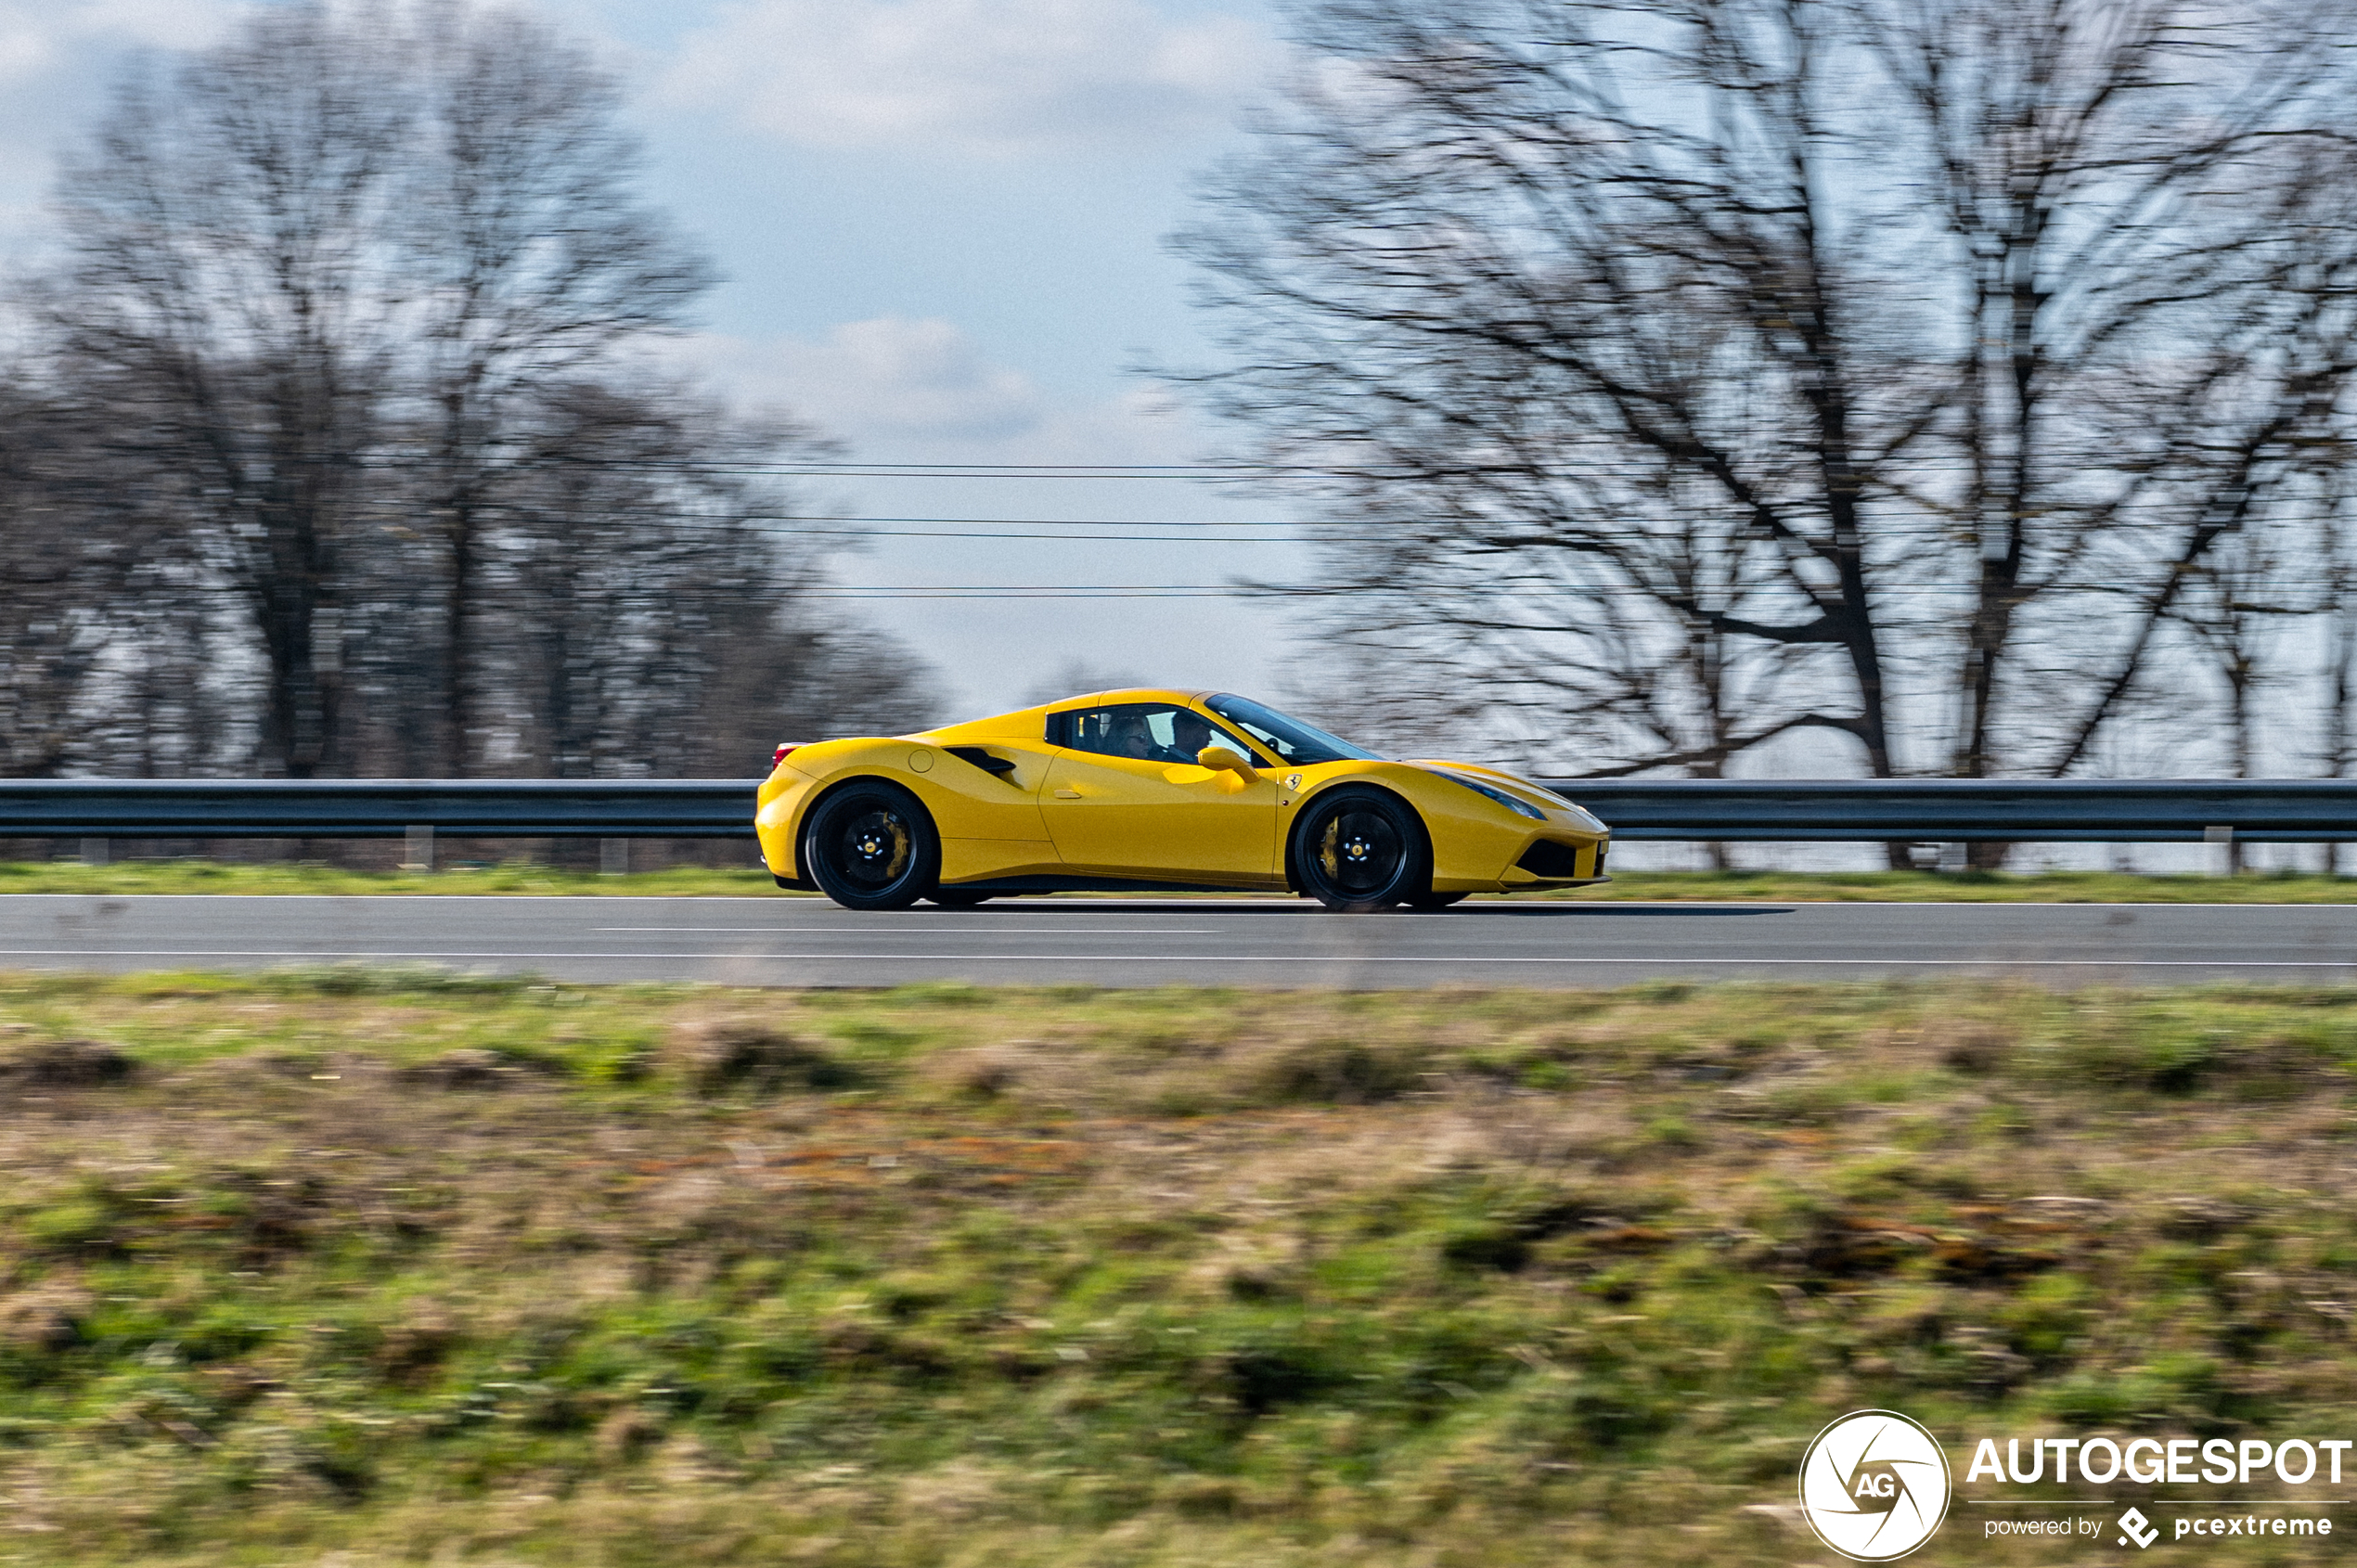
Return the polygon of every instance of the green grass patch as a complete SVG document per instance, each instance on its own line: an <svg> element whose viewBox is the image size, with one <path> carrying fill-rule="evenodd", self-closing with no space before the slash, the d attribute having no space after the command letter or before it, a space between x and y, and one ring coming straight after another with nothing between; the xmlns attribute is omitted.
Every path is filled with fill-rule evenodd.
<svg viewBox="0 0 2357 1568"><path fill-rule="evenodd" d="M559 869L525 861L445 869L432 873L354 871L313 862L229 863L173 859L123 861L99 868L71 861L0 863L0 893L121 894L124 893L578 895L812 897L778 889L766 869L686 867L616 876ZM1902 872L1813 873L1765 872L1625 872L1603 886L1537 896L1607 901L2183 903L2339 904L2357 900L2357 878L2273 872L2236 876L2132 875L2114 872L1969 873Z"/></svg>
<svg viewBox="0 0 2357 1568"><path fill-rule="evenodd" d="M2056 994L2017 985L1677 985L1585 994L1104 992L947 986L808 993L472 980L431 970L322 969L264 975L0 975L0 1562L225 1563L1433 1564L1814 1561L1782 1513L1808 1435L1848 1408L1894 1406L1946 1433L2259 1434L2341 1431L2357 1408L2350 1322L2357 1225L2337 1182L2357 1133L2357 990L2242 987ZM1939 1562L2033 1562L1957 1522L1938 1540Z"/></svg>
<svg viewBox="0 0 2357 1568"><path fill-rule="evenodd" d="M1612 900L1681 901L2048 903L2337 904L2357 901L2357 878L2282 872L2218 876L2186 874L2145 875L2106 871L1997 872L1641 872L1616 873L1605 886L1543 896Z"/></svg>

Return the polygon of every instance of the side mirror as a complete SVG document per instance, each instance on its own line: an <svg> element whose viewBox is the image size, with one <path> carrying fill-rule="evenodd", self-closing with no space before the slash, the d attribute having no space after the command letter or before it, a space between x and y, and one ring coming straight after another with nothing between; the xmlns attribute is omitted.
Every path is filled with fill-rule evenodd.
<svg viewBox="0 0 2357 1568"><path fill-rule="evenodd" d="M1198 765L1216 771L1226 771L1235 773L1247 782L1256 779L1257 774L1248 760L1228 746L1216 744L1201 749L1196 759Z"/></svg>

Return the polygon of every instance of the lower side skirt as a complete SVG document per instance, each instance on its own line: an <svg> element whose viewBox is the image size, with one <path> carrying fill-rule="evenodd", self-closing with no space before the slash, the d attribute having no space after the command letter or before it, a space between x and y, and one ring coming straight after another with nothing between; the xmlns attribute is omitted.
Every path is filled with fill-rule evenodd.
<svg viewBox="0 0 2357 1568"><path fill-rule="evenodd" d="M1063 893L1286 893L1292 890L1268 884L1217 883L1140 880L1083 876L1040 875L1014 878L940 883L942 889L1000 895ZM803 892L819 892L814 882L773 874L773 880L780 889Z"/></svg>
<svg viewBox="0 0 2357 1568"><path fill-rule="evenodd" d="M943 888L997 895L1062 893L1292 893L1294 890L1264 884L1229 884L1142 880L1077 876L1043 875L942 884ZM1524 884L1503 892L1539 892L1601 884L1614 880L1608 876L1570 880L1552 880ZM782 890L818 892L813 883L773 874L773 880Z"/></svg>
<svg viewBox="0 0 2357 1568"><path fill-rule="evenodd" d="M1131 880L1096 876L1050 874L943 883L944 889L996 894L1065 893L1282 893L1291 890L1267 883L1186 882L1166 880Z"/></svg>

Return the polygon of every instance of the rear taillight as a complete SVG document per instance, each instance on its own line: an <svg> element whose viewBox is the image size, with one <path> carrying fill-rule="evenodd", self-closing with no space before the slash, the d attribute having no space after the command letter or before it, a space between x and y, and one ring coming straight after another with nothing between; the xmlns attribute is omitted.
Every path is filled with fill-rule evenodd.
<svg viewBox="0 0 2357 1568"><path fill-rule="evenodd" d="M782 764L791 753L800 748L798 743L781 743L773 752L773 767Z"/></svg>

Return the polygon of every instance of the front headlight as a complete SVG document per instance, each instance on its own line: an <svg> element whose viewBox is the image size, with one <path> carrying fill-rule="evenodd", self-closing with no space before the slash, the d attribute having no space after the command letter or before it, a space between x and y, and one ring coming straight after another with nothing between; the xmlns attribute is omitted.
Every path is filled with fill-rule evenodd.
<svg viewBox="0 0 2357 1568"><path fill-rule="evenodd" d="M1443 776L1528 818L1543 821L1546 816L1540 809L1502 790L1455 774L1447 774Z"/></svg>

